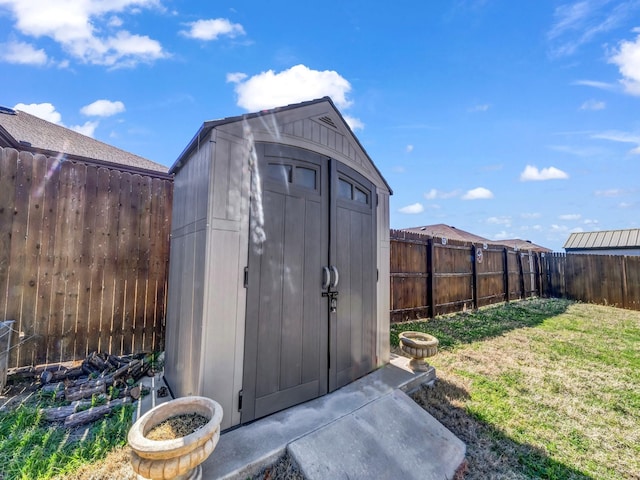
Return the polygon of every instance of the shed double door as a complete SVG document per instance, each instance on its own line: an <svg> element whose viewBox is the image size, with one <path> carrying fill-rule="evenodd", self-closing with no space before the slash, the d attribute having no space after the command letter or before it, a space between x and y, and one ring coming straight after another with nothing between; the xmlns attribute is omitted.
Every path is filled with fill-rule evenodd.
<svg viewBox="0 0 640 480"><path fill-rule="evenodd" d="M376 281L376 196L373 184L352 169L333 159L303 149L265 143L256 145L258 163L253 184L247 283L247 309L241 422L245 423L328 393L375 369Z"/></svg>

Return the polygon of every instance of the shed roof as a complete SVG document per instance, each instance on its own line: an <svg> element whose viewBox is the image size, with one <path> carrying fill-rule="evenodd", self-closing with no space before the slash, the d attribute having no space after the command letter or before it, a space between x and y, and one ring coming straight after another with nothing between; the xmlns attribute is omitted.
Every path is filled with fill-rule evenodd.
<svg viewBox="0 0 640 480"><path fill-rule="evenodd" d="M330 97L327 96L317 99L251 113L214 120L204 122L198 131L179 156L169 171L171 173L176 173L188 159L190 154L207 136L214 128L225 125L266 116L285 112L297 109L301 109L326 102L334 112L344 128L359 147L369 163L380 177L391 194L393 193L390 187L378 169L333 102ZM318 119L331 125L335 126L333 119L327 117Z"/></svg>
<svg viewBox="0 0 640 480"><path fill-rule="evenodd" d="M133 170L139 169L164 173L169 170L165 166L107 144L64 127L19 110L0 108L0 146L49 155L55 155L61 153L72 159L100 163L115 164Z"/></svg>
<svg viewBox="0 0 640 480"><path fill-rule="evenodd" d="M622 230L613 230L589 232L584 232L572 233L564 245L564 249L588 249L635 248L640 247L640 229L624 229Z"/></svg>

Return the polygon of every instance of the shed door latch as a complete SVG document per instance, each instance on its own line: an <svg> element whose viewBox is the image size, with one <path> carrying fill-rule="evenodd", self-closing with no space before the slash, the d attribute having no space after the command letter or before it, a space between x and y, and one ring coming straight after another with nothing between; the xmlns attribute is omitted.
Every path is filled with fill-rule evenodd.
<svg viewBox="0 0 640 480"><path fill-rule="evenodd" d="M248 267L244 267L244 275L243 284L244 288L248 288L249 276Z"/></svg>
<svg viewBox="0 0 640 480"><path fill-rule="evenodd" d="M238 394L238 411L242 411L243 395L243 390L240 390Z"/></svg>

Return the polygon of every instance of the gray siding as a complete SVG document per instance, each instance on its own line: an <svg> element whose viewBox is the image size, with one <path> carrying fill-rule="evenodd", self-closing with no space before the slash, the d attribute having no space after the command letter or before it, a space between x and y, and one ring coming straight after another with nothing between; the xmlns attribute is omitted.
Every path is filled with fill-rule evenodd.
<svg viewBox="0 0 640 480"><path fill-rule="evenodd" d="M203 325L201 366L202 374L202 387L199 393L220 402L224 413L222 428L228 428L241 422L237 395L242 388L246 294L243 283L248 251L249 185L249 152L243 139L213 130L213 137L216 147L209 179L212 186L210 205L207 252L203 262L206 267L205 303L201 320Z"/></svg>
<svg viewBox="0 0 640 480"><path fill-rule="evenodd" d="M205 274L203 261L206 251L206 216L209 190L208 171L211 156L212 144L206 142L175 178L174 191L171 242L171 254L166 327L167 339L165 343L166 359L165 375L174 394L178 396L198 394L200 390L200 366L202 327L201 321L203 308Z"/></svg>
<svg viewBox="0 0 640 480"><path fill-rule="evenodd" d="M566 249L567 254L597 255L608 255L631 256L640 256L640 248L630 248L608 249L577 249Z"/></svg>

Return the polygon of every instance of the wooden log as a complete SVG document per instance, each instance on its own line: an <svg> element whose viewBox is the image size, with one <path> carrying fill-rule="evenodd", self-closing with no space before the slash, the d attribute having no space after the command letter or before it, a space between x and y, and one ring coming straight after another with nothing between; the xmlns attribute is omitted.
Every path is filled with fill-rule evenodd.
<svg viewBox="0 0 640 480"><path fill-rule="evenodd" d="M64 382L56 382L58 383L53 383L42 386L40 390L41 395L52 397L58 400L64 397L65 386Z"/></svg>
<svg viewBox="0 0 640 480"><path fill-rule="evenodd" d="M7 381L15 381L31 379L35 378L37 375L36 369L32 366L26 366L24 367L20 367L8 370L7 377Z"/></svg>
<svg viewBox="0 0 640 480"><path fill-rule="evenodd" d="M87 383L80 386L68 387L65 390L65 398L69 401L73 401L78 400L84 398L89 398L95 394L102 394L106 393L106 383L102 380L97 381L92 381Z"/></svg>
<svg viewBox="0 0 640 480"><path fill-rule="evenodd" d="M106 366L105 362L101 359L99 355L94 352L88 359L88 363L93 367L99 371L104 371L106 367Z"/></svg>
<svg viewBox="0 0 640 480"><path fill-rule="evenodd" d="M131 397L123 397L125 398L113 400L104 405L93 407L87 410L72 414L67 417L64 422L65 427L70 428L85 424L99 419L109 414L115 408L131 403Z"/></svg>
<svg viewBox="0 0 640 480"><path fill-rule="evenodd" d="M53 407L40 409L41 414L43 419L50 422L63 421L70 415L77 412L78 408L90 406L92 402L91 400L84 400L82 401L76 401L67 406Z"/></svg>

